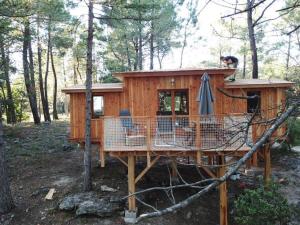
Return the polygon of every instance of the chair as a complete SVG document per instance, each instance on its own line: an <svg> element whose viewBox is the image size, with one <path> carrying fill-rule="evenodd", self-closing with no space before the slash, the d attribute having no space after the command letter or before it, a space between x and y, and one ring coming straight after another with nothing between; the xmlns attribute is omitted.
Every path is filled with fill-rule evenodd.
<svg viewBox="0 0 300 225"><path fill-rule="evenodd" d="M135 146L144 145L145 143L145 137L146 136L138 134L140 133L140 129L138 124L133 123L133 121L130 113L129 110L126 109L122 110L121 110L119 114L121 123L122 125L123 131L125 135L125 144L131 146Z"/></svg>
<svg viewBox="0 0 300 225"><path fill-rule="evenodd" d="M176 141L176 136L175 127L173 123L172 117L168 116L164 116L166 115L162 112L157 112L157 124L155 138L155 146L166 146L164 147L175 145Z"/></svg>

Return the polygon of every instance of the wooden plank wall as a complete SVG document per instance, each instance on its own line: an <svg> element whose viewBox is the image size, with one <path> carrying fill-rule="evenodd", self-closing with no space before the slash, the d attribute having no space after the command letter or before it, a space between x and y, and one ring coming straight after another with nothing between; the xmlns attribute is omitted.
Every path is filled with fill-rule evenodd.
<svg viewBox="0 0 300 225"><path fill-rule="evenodd" d="M104 93L97 93L95 94L104 96L104 116L118 116L121 109L127 109L131 112L132 116L155 116L158 109L158 90L167 89L189 89L189 115L198 115L198 103L196 100L201 81L201 75L194 74L190 76L146 77L143 78L139 77L134 78L130 77L124 79L124 88L123 92ZM234 99L227 97L217 90L217 88L224 88L224 79L222 75L210 75L210 82L214 96L214 110L215 114L224 114L243 113L247 112L247 100L239 99ZM72 93L70 101L71 139L84 141L85 119L85 93ZM261 91L261 104L263 113L268 119L276 116L277 110L277 106L284 102L284 88L264 88L262 89L250 89ZM102 119L92 119L92 139L95 141L100 140L103 123ZM226 92L235 95L245 95L249 89L227 89ZM258 127L253 129L254 138L258 137L261 133L263 129ZM281 134L286 130L283 128L277 132L277 136ZM172 84L172 78L175 82ZM272 108L272 110L267 109Z"/></svg>

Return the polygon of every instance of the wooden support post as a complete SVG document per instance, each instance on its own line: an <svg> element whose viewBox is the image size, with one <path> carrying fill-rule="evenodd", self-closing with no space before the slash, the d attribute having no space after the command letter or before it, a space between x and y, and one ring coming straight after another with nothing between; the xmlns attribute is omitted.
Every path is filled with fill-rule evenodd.
<svg viewBox="0 0 300 225"><path fill-rule="evenodd" d="M101 142L99 145L99 151L100 161L100 165L102 168L105 167L105 159L104 146Z"/></svg>
<svg viewBox="0 0 300 225"><path fill-rule="evenodd" d="M255 152L252 157L252 165L256 167L258 166L258 154L259 153Z"/></svg>
<svg viewBox="0 0 300 225"><path fill-rule="evenodd" d="M264 158L265 162L264 171L264 178L265 184L267 187L270 183L271 179L271 160L270 147L269 143L266 143L264 149Z"/></svg>
<svg viewBox="0 0 300 225"><path fill-rule="evenodd" d="M228 220L227 216L228 212L227 205L228 205L227 198L227 185L225 180L219 187L219 191L220 201L219 205L220 209L220 225L228 225ZM226 168L226 166L222 166L218 168L218 176L221 177L225 174ZM218 163L220 165L225 165L225 159L224 155L217 157L219 158Z"/></svg>
<svg viewBox="0 0 300 225"><path fill-rule="evenodd" d="M172 179L176 179L174 180L178 179L177 174L178 176L177 171L177 164L176 157L172 157L171 166L172 170L171 173Z"/></svg>
<svg viewBox="0 0 300 225"><path fill-rule="evenodd" d="M133 155L128 155L128 190L129 194L135 193L135 156ZM130 196L128 199L128 205L129 211L136 211L136 201L135 196Z"/></svg>

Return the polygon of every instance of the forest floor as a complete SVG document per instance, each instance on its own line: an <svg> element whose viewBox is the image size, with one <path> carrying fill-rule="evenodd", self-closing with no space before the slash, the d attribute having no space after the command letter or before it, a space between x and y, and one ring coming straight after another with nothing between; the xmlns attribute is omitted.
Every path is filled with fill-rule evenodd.
<svg viewBox="0 0 300 225"><path fill-rule="evenodd" d="M8 214L0 216L0 225L58 225L62 224L79 225L87 224L112 225L123 224L124 211L117 213L112 217L107 218L87 217L76 217L74 212L63 212L58 209L58 204L67 195L82 192L83 153L76 144L69 143L67 137L68 123L64 121L57 121L50 124L43 124L36 126L31 123L23 123L13 127L7 126L4 131L5 147L7 151L9 171L12 191L16 207ZM196 201L188 207L173 214L163 216L159 218L152 218L138 224L148 225L217 225L219 220L218 191L214 190ZM101 196L127 196L127 170L124 165L114 158L108 158L105 168L99 168L97 161L97 151L94 147L92 173L94 191ZM274 177L278 180L282 178L288 180L282 189L290 202L300 207L300 156L295 154L288 154L283 157L278 157L279 154L275 154L274 169ZM169 180L168 171L163 163L158 163L139 183L138 188L143 188L166 184ZM229 181L228 189L230 220L232 220L233 208L233 202L245 187L255 187L255 177L242 176L242 180L234 181ZM160 207L166 206L168 200L164 193L154 192L146 195L144 200ZM189 168L179 167L181 174L186 178L197 176L197 172ZM190 189L181 189L174 194L181 200L195 191ZM118 190L117 192L101 192L100 185L106 185ZM45 200L46 195L50 188L55 188L54 200ZM146 208L138 204L139 212L144 212ZM138 163L137 170L141 169L143 163Z"/></svg>

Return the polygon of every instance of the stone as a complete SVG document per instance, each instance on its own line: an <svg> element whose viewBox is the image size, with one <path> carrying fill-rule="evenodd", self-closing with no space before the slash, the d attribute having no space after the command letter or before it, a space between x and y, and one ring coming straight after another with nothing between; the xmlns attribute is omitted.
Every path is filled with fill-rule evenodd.
<svg viewBox="0 0 300 225"><path fill-rule="evenodd" d="M137 212L135 211L130 211L126 210L125 212L125 216L124 219L125 223L130 224L135 224L136 222L137 216Z"/></svg>
<svg viewBox="0 0 300 225"><path fill-rule="evenodd" d="M187 220L191 219L192 215L192 212L190 210L186 215L186 219L189 219Z"/></svg>
<svg viewBox="0 0 300 225"><path fill-rule="evenodd" d="M295 146L290 149L295 152L300 153L300 146Z"/></svg>
<svg viewBox="0 0 300 225"><path fill-rule="evenodd" d="M85 193L81 193L73 195L68 196L63 199L59 205L59 209L69 211L75 209L79 206L79 204L85 201L87 201L96 198L96 194L93 192L89 192Z"/></svg>
<svg viewBox="0 0 300 225"><path fill-rule="evenodd" d="M100 189L101 187L101 191L106 192L117 192L117 189L112 188L107 186L108 185L101 185Z"/></svg>
<svg viewBox="0 0 300 225"><path fill-rule="evenodd" d="M64 144L62 147L62 150L65 151L71 151L75 148L71 145L69 144Z"/></svg>
<svg viewBox="0 0 300 225"><path fill-rule="evenodd" d="M122 208L119 203L110 202L109 199L105 198L101 198L103 199L97 199L85 201L79 204L77 211L76 209L76 214L77 216L86 215L92 215L102 217L106 217L111 216L116 212L121 210Z"/></svg>

